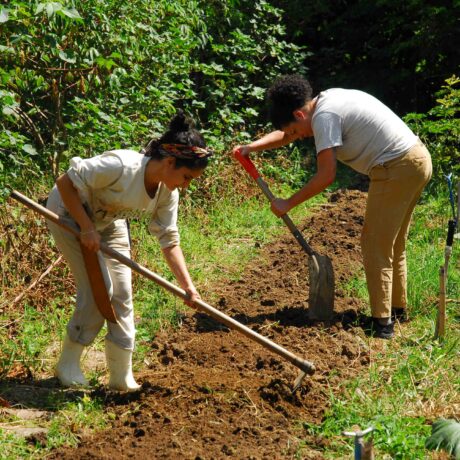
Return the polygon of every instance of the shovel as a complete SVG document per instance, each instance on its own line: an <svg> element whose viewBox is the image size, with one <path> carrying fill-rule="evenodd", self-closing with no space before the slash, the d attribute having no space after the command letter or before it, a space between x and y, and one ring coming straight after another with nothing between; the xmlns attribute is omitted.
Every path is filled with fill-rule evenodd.
<svg viewBox="0 0 460 460"><path fill-rule="evenodd" d="M301 370L296 379L293 386L293 392L299 388L305 376L314 374L315 370L313 363L298 357L291 352L280 346L228 316L201 300L197 300L193 303L192 307L207 314L217 321L241 333L251 340L255 341L265 348L285 359ZM101 251L117 260L143 276L153 281L165 289L183 300L189 300L188 294L183 290L151 271L111 248L102 242L100 246ZM79 237L79 231L65 223L59 216L20 193L13 190L10 196L43 216L47 219L71 233L78 239Z"/></svg>
<svg viewBox="0 0 460 460"><path fill-rule="evenodd" d="M288 215L284 213L281 217L291 232L302 248L309 255L309 283L310 287L308 316L311 320L324 321L328 321L332 319L334 315L334 275L332 263L329 257L316 253L307 242ZM268 185L262 178L252 161L239 150L234 155L244 168L256 182L271 203L275 198Z"/></svg>

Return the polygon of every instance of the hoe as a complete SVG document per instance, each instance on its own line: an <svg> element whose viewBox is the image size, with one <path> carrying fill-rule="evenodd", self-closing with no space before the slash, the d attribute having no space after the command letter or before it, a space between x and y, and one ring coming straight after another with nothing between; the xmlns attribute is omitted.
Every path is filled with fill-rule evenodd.
<svg viewBox="0 0 460 460"><path fill-rule="evenodd" d="M312 375L315 371L315 366L310 362L298 357L289 351L223 313L201 300L198 300L193 303L192 307L207 314L217 321L241 333L250 339L258 343L265 348L278 355L291 363L301 370L294 383L293 388L293 392L299 388L306 375ZM184 300L188 300L188 294L183 290L158 275L104 244L101 243L100 248L102 252L124 264L143 276L153 281L168 291ZM61 227L72 234L79 240L79 230L70 225L62 220L59 216L20 193L13 190L10 196L40 214L50 221ZM111 305L100 311L108 321L116 322L116 317ZM105 292L105 297L109 298L103 283L102 288L98 290ZM94 297L102 295L94 291L95 284L92 284ZM84 257L91 257L91 254L84 254Z"/></svg>

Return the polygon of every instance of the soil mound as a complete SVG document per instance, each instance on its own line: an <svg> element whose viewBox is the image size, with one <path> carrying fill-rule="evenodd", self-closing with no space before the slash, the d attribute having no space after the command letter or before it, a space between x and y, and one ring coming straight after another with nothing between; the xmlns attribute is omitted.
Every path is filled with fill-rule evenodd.
<svg viewBox="0 0 460 460"><path fill-rule="evenodd" d="M116 414L110 429L90 436L83 436L78 448L55 450L49 458L61 459L152 458L208 459L215 458L267 459L292 458L296 455L306 458L322 458L321 450L322 440L312 439L302 422L320 422L328 403L330 393L345 379L350 378L369 362L369 352L360 329L353 326L360 306L359 301L346 295L344 285L361 267L359 240L365 206L365 193L356 191L336 191L300 228L315 250L332 258L336 279L336 318L330 323L313 323L308 320L308 267L306 255L287 231L281 240L264 248L260 256L247 267L240 280L223 283L211 293L217 298L216 307L296 354L313 362L317 368L315 375L306 378L301 388L293 395L291 388L298 371L295 367L236 332L231 331L203 314L191 312L185 315L180 328L158 334L152 346L147 368L135 376L144 385L137 393L124 395L95 390L104 397L108 409Z"/></svg>

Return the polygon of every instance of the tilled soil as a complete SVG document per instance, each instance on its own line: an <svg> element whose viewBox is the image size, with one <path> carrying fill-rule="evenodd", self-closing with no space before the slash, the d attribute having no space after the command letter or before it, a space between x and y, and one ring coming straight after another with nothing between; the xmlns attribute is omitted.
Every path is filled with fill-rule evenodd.
<svg viewBox="0 0 460 460"><path fill-rule="evenodd" d="M332 392L340 393L339 384L357 374L369 361L369 351L361 329L354 326L360 304L358 300L346 296L342 286L361 268L359 241L366 196L362 191L336 191L300 228L316 250L331 257L336 278L335 319L329 323L313 323L308 320L308 267L306 255L287 231L282 239L262 249L260 256L248 266L239 281L223 282L212 292L219 299L215 306L227 314L299 356L313 362L317 369L314 375L305 379L301 388L293 394L290 390L299 370L294 366L235 331L231 331L203 314L191 312L184 316L180 328L161 333L156 337L143 370L135 373L137 380L142 383L142 390L131 394L118 394L99 389L94 391L105 399L107 409L115 415L110 429L90 435L82 435L78 448L62 448L53 452L49 458L59 459L132 458L214 459L231 457L241 459L322 458L321 450L326 440L309 436L305 423L320 423Z"/></svg>

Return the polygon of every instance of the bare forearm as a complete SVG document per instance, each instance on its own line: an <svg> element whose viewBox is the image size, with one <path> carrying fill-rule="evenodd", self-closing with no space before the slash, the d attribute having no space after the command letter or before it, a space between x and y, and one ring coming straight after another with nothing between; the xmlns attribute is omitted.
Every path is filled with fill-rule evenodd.
<svg viewBox="0 0 460 460"><path fill-rule="evenodd" d="M252 142L246 146L249 150L251 152L273 149L279 148L292 142L296 139L296 137L287 135L284 131L278 130L270 133L257 140Z"/></svg>
<svg viewBox="0 0 460 460"><path fill-rule="evenodd" d="M188 271L183 253L180 246L174 246L170 247L161 249L168 264L168 265L176 278L180 286L184 289L194 287L192 280Z"/></svg>
<svg viewBox="0 0 460 460"><path fill-rule="evenodd" d="M326 149L319 153L317 159L317 172L307 183L307 184L289 198L288 201L291 208L296 206L314 196L320 193L335 180L336 172L336 162L334 149Z"/></svg>
<svg viewBox="0 0 460 460"><path fill-rule="evenodd" d="M325 180L322 176L314 175L307 184L295 193L288 199L290 207L292 208L302 203L316 195L320 193L331 183L330 180Z"/></svg>
<svg viewBox="0 0 460 460"><path fill-rule="evenodd" d="M86 212L76 189L67 174L63 174L57 179L56 184L64 204L69 213L78 224L83 232L92 231L95 227L93 223Z"/></svg>

